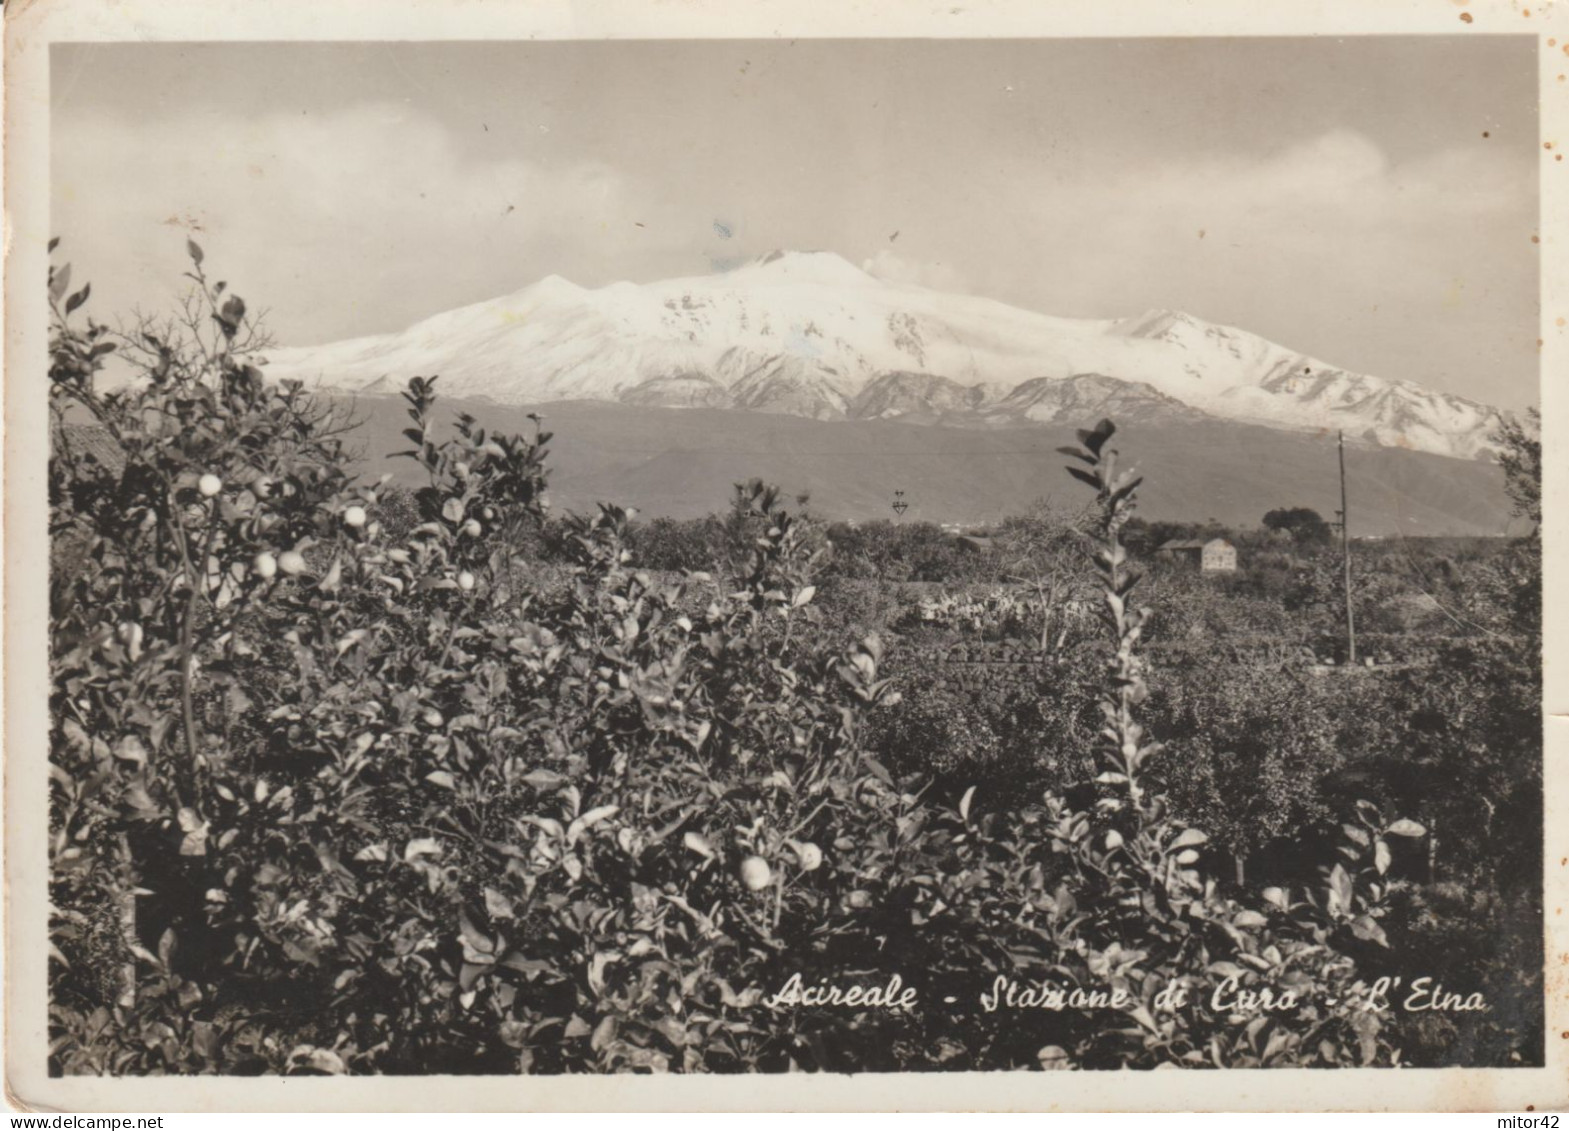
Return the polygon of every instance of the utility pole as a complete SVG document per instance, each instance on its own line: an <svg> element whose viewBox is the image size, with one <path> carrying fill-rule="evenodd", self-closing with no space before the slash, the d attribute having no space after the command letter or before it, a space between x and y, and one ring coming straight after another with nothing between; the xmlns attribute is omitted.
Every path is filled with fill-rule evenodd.
<svg viewBox="0 0 1569 1131"><path fill-rule="evenodd" d="M1341 506L1339 513L1342 541L1344 585L1348 643L1347 664L1356 664L1356 651L1353 609L1349 536L1349 524L1343 430L1338 433Z"/></svg>

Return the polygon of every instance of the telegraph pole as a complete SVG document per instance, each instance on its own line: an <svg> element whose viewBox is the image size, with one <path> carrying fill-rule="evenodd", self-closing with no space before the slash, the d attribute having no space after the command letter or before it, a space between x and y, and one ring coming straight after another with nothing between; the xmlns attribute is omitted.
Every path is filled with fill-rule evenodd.
<svg viewBox="0 0 1569 1131"><path fill-rule="evenodd" d="M1353 665L1356 661L1356 651L1353 609L1349 536L1349 524L1343 430L1338 435L1341 506L1339 513L1342 541L1344 585L1348 644L1347 663Z"/></svg>

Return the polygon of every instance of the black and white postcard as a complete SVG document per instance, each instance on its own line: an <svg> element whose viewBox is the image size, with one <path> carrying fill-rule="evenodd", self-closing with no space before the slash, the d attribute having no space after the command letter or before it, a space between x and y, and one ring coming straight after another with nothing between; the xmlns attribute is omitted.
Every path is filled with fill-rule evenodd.
<svg viewBox="0 0 1569 1131"><path fill-rule="evenodd" d="M32 2L6 12L6 641L7 1075L17 1103L40 1109L486 1108L1551 1110L1566 1104L1563 590L1543 583L1563 551L1569 14L1492 0L1364 5L950 4L168 3Z"/></svg>

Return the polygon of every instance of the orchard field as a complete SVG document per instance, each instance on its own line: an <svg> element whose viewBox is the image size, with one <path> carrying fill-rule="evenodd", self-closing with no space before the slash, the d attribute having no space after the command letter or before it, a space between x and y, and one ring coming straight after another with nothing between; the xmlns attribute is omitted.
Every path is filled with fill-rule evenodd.
<svg viewBox="0 0 1569 1131"><path fill-rule="evenodd" d="M704 521L641 520L608 501L590 516L552 513L548 431L495 435L482 419L443 412L438 375L406 374L407 452L427 482L413 491L361 478L352 408L264 379L264 335L191 244L190 302L169 320L99 323L63 265L52 271L51 1067L59 1073L475 1073L982 1070L1136 1067L1534 1065L1543 1061L1539 538L1355 542L1352 592L1361 663L1346 662L1339 549L1283 498L1271 526L1232 532L1243 568L1218 578L1152 560L1167 538L1219 532L1142 521L1136 472L1118 465L1113 421L1084 429L1040 507L969 541L918 523L835 524L766 483L744 483ZM1500 471L1527 526L1539 523L1540 450L1530 430L1507 426ZM780 1000L787 985L887 986L896 976L914 999L899 1008ZM1104 1009L987 1008L1008 981L1113 996ZM1418 977L1445 991L1410 1001ZM105 381L110 355L134 380Z"/></svg>

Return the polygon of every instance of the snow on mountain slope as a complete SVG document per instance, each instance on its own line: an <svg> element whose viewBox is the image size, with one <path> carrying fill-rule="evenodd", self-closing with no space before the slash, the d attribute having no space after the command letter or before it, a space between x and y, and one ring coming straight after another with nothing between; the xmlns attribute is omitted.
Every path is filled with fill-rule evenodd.
<svg viewBox="0 0 1569 1131"><path fill-rule="evenodd" d="M1122 423L1132 423L1167 420L1202 420L1206 414L1160 392L1147 383L1120 380L1099 374L1082 374L1066 378L1037 378L1020 384L999 402L986 408L985 415L992 420L1026 420L1037 423L1076 424L1108 417Z"/></svg>
<svg viewBox="0 0 1569 1131"><path fill-rule="evenodd" d="M1488 450L1497 410L1412 384L1351 373L1241 331L1168 310L1108 321L1055 318L988 299L880 281L832 253L775 253L723 274L586 289L553 275L509 296L434 315L398 333L273 352L270 372L343 391L392 392L413 375L440 374L444 392L520 405L576 398L665 407L725 407L826 419L890 417L980 425L1064 420L1090 405L1135 401L1141 414L1160 408L1296 430L1342 429L1361 441L1470 458Z"/></svg>
<svg viewBox="0 0 1569 1131"><path fill-rule="evenodd" d="M858 419L877 419L900 418L938 421L948 413L970 414L986 402L986 391L979 385L965 385L934 374L899 371L885 374L866 385L850 407L850 415Z"/></svg>

